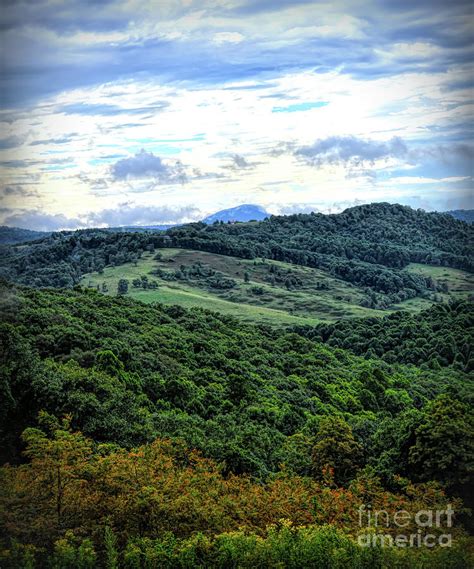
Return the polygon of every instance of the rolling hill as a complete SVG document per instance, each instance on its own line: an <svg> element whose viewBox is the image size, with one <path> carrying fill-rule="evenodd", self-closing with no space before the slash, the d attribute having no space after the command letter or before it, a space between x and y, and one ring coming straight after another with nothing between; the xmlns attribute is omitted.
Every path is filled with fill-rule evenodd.
<svg viewBox="0 0 474 569"><path fill-rule="evenodd" d="M0 245L13 244L37 240L42 238L50 236L52 232L34 231L22 228L5 226L0 226Z"/></svg>
<svg viewBox="0 0 474 569"><path fill-rule="evenodd" d="M231 567L244 566L333 567L468 567L470 519L463 513L472 506L473 373L472 226L446 215L432 214L387 204L372 204L333 215L300 215L237 223L197 223L161 231L86 230L54 234L38 241L2 246L0 266L0 531L10 539L0 549L1 567L95 567L107 554L107 567ZM359 548L359 506L369 501L373 508L391 513L441 510L451 503L457 515L452 548ZM279 563L294 551L291 564Z"/></svg>
<svg viewBox="0 0 474 569"><path fill-rule="evenodd" d="M368 296L366 290L335 277L326 271L272 260L250 260L193 250L166 248L145 253L136 261L112 267L107 267L101 272L88 273L82 277L81 284L113 296L117 295L119 280L124 279L128 281L127 296L147 303L158 302L170 305L176 304L185 307L200 307L239 317L244 320L273 325L314 325L320 322L357 317L382 316L388 312L402 309L410 312L429 307L433 301L467 298L474 287L474 277L467 272L449 268L439 268L422 265L412 265L407 268L409 272L429 275L443 292L432 292L418 298L409 299L384 309L366 307Z"/></svg>
<svg viewBox="0 0 474 569"><path fill-rule="evenodd" d="M3 247L0 275L9 280L40 287L49 286L70 287L80 284L107 289L108 294L116 294L119 279L129 280L127 294L148 302L158 300L190 306L204 306L264 322L297 323L304 319L310 322L354 316L367 316L401 308L410 310L426 308L431 302L445 300L450 297L467 297L472 289L472 226L446 215L416 211L406 207L387 204L354 207L336 215L315 214L272 217L259 222L208 225L202 222L171 228L164 232L114 232L107 230L86 230L55 234L38 242ZM157 282L153 290L132 282L143 277ZM162 257L152 261L158 252Z"/></svg>

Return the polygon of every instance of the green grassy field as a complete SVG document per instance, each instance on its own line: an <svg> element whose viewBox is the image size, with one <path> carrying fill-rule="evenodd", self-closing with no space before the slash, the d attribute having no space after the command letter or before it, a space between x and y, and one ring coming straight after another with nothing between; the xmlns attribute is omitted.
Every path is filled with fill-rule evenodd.
<svg viewBox="0 0 474 569"><path fill-rule="evenodd" d="M408 266L407 270L419 274L426 276L430 276L438 282L447 284L449 295L456 298L464 298L473 294L474 288L474 275L461 270L444 267L439 267L413 263ZM447 297L447 295L442 296Z"/></svg>
<svg viewBox="0 0 474 569"><path fill-rule="evenodd" d="M352 317L379 316L388 312L361 307L360 303L364 295L363 291L320 270L267 260L246 260L203 252L183 249L163 249L161 261L154 259L156 253L146 253L137 262L104 269L103 274L93 273L85 275L82 280L82 285L102 289L104 282L108 293L115 296L119 279L127 279L129 283L128 296L147 303L158 302L169 305L175 304L187 307L199 307L216 311L250 321L274 325L305 324L311 325L320 322ZM214 270L224 277L233 279L237 286L224 290L211 288L204 279L166 280L150 273L158 268L167 273L173 273L183 267L190 267L197 264ZM466 273L452 269L412 264L408 269L423 274L429 274L437 280L446 279L451 296L466 295L472 288L472 277ZM431 305L431 301L415 297L392 308L413 311L418 311ZM157 284L157 289L134 288L131 281L145 275ZM289 277L298 279L298 286L288 288L283 281Z"/></svg>
<svg viewBox="0 0 474 569"><path fill-rule="evenodd" d="M208 294L202 291L191 290L186 290L185 287L175 288L164 285L153 291L134 291L130 296L147 303L155 302L159 302L170 305L176 304L188 308L197 307L217 311L224 314L240 318L244 320L274 325L301 324L316 325L321 319L309 317L295 316L280 310L247 304L242 304L221 299L214 295Z"/></svg>

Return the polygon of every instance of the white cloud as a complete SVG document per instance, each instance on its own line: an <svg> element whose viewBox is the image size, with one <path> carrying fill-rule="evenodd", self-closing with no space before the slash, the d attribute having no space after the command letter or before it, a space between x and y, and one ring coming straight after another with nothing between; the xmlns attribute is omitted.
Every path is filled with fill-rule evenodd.
<svg viewBox="0 0 474 569"><path fill-rule="evenodd" d="M218 44L227 43L237 44L241 42L245 39L243 35L237 32L220 32L213 35L213 41Z"/></svg>
<svg viewBox="0 0 474 569"><path fill-rule="evenodd" d="M28 23L28 13L39 11L31 4L25 5L25 24L5 32L12 55L11 67L22 77L36 76L40 64L42 85L53 85L57 70L67 69L57 94L47 91L29 108L0 114L9 121L0 123L4 136L0 148L0 180L3 186L30 188L34 177L34 191L24 196L25 206L81 220L91 212L115 208L139 193L145 207L184 207L193 202L208 212L245 202L276 204L345 202L356 199L382 200L393 194L405 200L407 188L455 185L453 180L472 183L457 162L438 174L432 165L421 174L416 168L429 159L443 163L443 151L428 153L424 148L447 148L466 140L465 122L472 113L465 62L454 58L460 47L446 48L443 43L455 36L456 26L441 37L437 31L443 16L431 10L405 15L382 10L369 3L324 5L308 3L222 1L145 3L132 0L101 6L96 17L62 8L42 14L42 25ZM315 141L340 141L327 150L315 147ZM410 22L422 28L421 39L411 36ZM398 149L389 141L402 139L410 153ZM301 112L271 113L277 108L302 108ZM453 57L453 63L437 69L436 62ZM367 141L356 153L350 141ZM323 108L309 108L316 101L328 102ZM399 174L400 170L414 170L412 177ZM84 82L76 83L76 69Z"/></svg>

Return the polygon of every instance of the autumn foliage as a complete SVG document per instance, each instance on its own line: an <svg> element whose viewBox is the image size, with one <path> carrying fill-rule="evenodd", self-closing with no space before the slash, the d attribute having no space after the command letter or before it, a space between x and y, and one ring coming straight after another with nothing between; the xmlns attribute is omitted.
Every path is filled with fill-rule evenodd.
<svg viewBox="0 0 474 569"><path fill-rule="evenodd" d="M19 466L4 466L1 471L1 499L2 534L9 537L4 542L3 560L13 559L22 543L22 556L53 561L68 555L78 563L81 556L96 564L98 555L108 567L106 559L120 551L123 562L133 557L133 551L150 548L155 540L172 539L174 549L184 542L195 548L197 535L210 551L230 538L252 550L281 532L303 532L328 531L355 547L351 540L360 530L357 517L359 504L370 502L374 508L387 511L406 510L412 512L425 508L444 508L444 493L433 484L413 485L400 480L400 492L394 493L384 491L377 478L368 472L361 474L347 487L337 487L332 471L326 471L321 481L281 472L262 484L247 476L225 475L221 466L179 443L159 439L150 444L127 450L108 444L99 444L70 429L68 417L60 423L44 413L41 418L42 429L29 428L23 434L28 462Z"/></svg>

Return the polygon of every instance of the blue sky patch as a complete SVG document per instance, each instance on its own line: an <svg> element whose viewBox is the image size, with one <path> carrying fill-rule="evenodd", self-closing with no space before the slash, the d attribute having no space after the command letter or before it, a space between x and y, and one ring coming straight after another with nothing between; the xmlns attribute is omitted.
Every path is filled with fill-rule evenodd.
<svg viewBox="0 0 474 569"><path fill-rule="evenodd" d="M277 113L281 112L286 113L305 111L315 108L320 108L328 105L330 103L326 101L321 101L317 102L311 102L297 103L293 104L283 107L273 107L272 112Z"/></svg>

